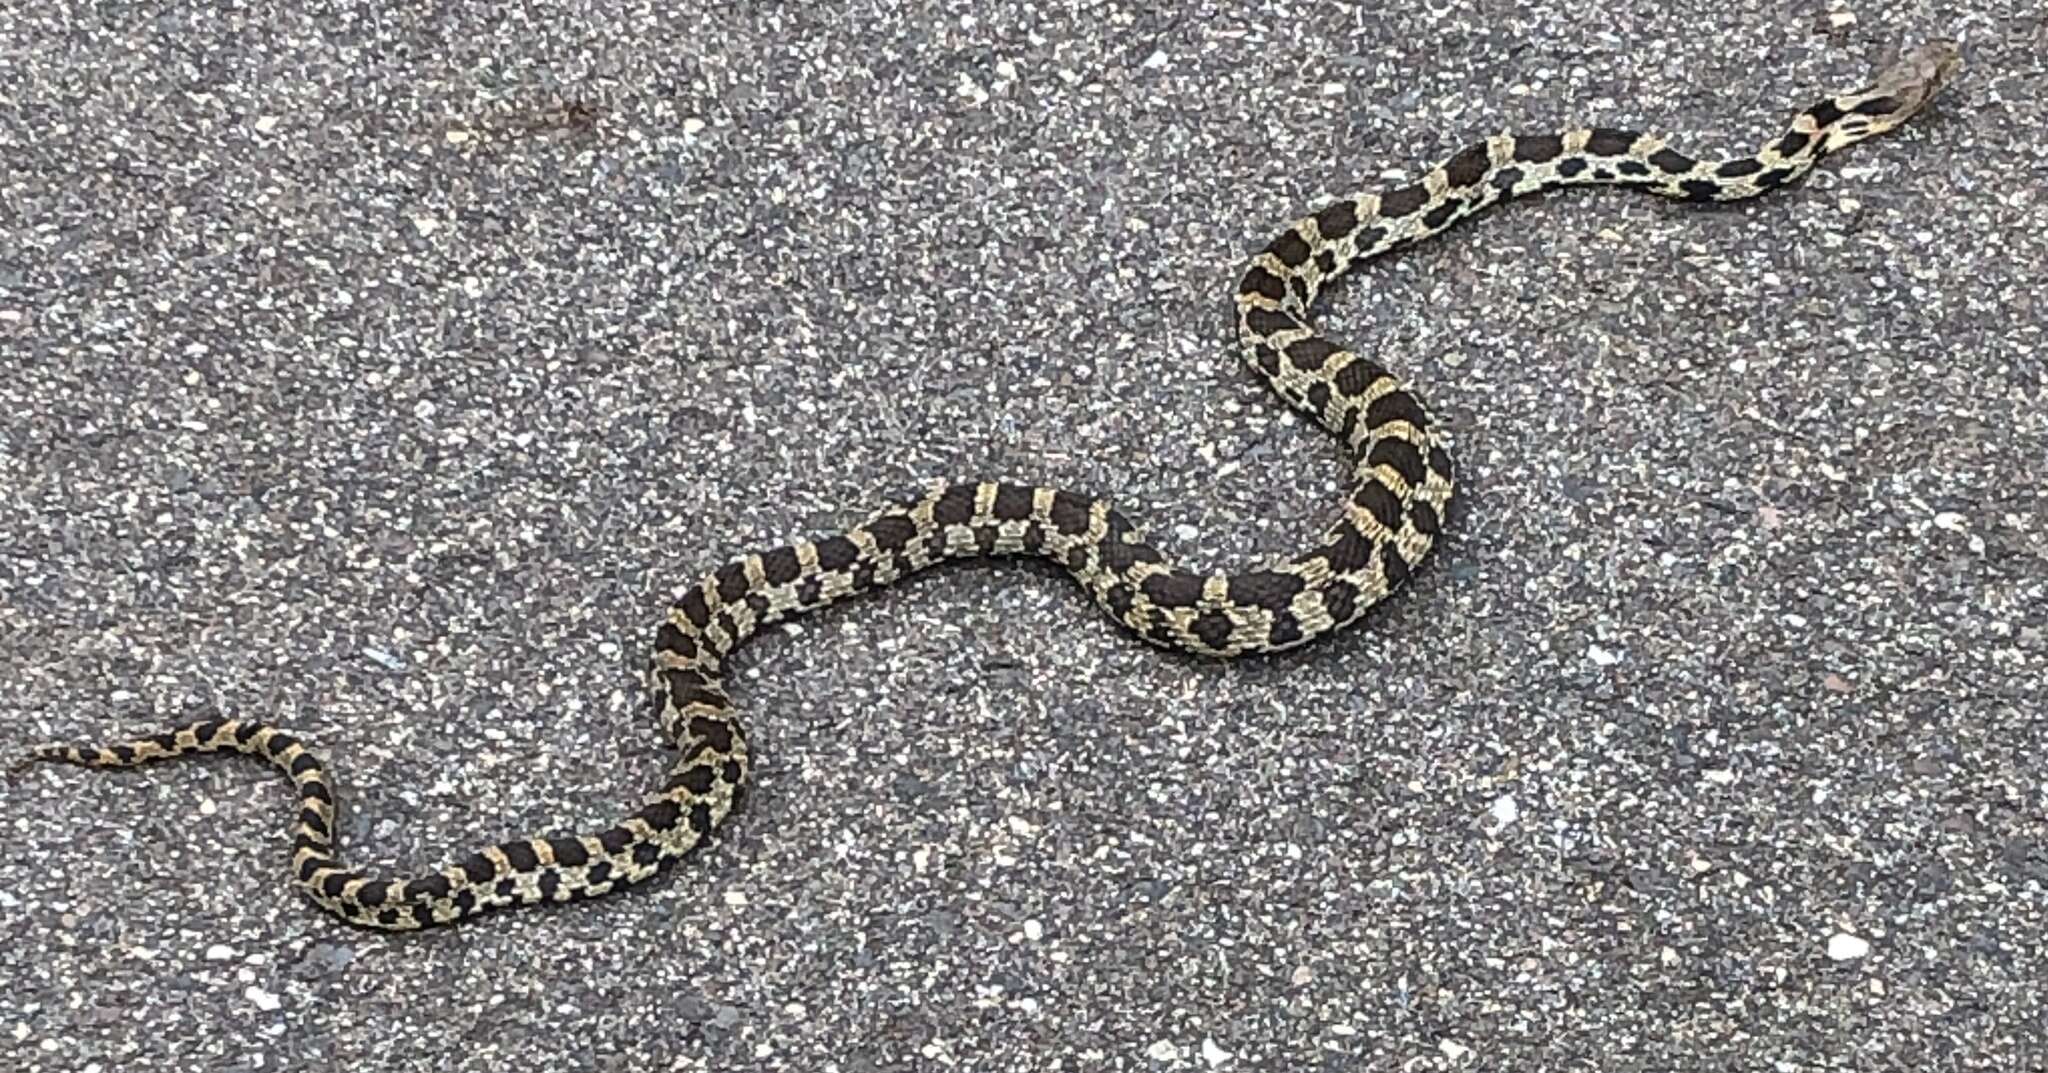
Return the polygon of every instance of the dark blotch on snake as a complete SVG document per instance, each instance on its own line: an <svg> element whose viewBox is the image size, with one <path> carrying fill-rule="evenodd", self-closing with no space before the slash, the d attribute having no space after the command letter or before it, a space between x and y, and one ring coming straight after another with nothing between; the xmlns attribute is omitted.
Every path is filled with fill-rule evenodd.
<svg viewBox="0 0 2048 1073"><path fill-rule="evenodd" d="M1423 218L1424 226L1433 230L1445 226L1465 209L1465 202L1457 198L1449 198L1428 211Z"/></svg>
<svg viewBox="0 0 2048 1073"><path fill-rule="evenodd" d="M946 489L934 503L932 509L933 520L940 525L964 525L972 519L978 490L974 484L956 484Z"/></svg>
<svg viewBox="0 0 2048 1073"><path fill-rule="evenodd" d="M1333 203L1316 212L1314 217L1318 231L1326 241L1334 241L1347 235L1357 228L1358 220L1353 202L1347 198Z"/></svg>
<svg viewBox="0 0 2048 1073"><path fill-rule="evenodd" d="M1048 514L1053 526L1066 536L1081 536L1090 529L1091 505L1090 500L1066 491L1056 491Z"/></svg>
<svg viewBox="0 0 2048 1073"><path fill-rule="evenodd" d="M784 585L796 579L801 573L801 565L795 548L784 546L768 551L762 555L762 565L764 580L771 585Z"/></svg>
<svg viewBox="0 0 2048 1073"><path fill-rule="evenodd" d="M1590 132L1585 144L1585 152L1602 156L1619 156L1628 153L1630 147L1637 139L1636 133L1610 128L1594 128Z"/></svg>
<svg viewBox="0 0 2048 1073"><path fill-rule="evenodd" d="M675 776L669 785L681 788L689 793L700 795L708 793L716 782L716 774L711 767L702 765L694 766Z"/></svg>
<svg viewBox="0 0 2048 1073"><path fill-rule="evenodd" d="M1290 268L1298 267L1306 262L1311 256L1311 249L1307 242L1295 231L1290 229L1275 238L1265 250Z"/></svg>
<svg viewBox="0 0 2048 1073"><path fill-rule="evenodd" d="M1689 157L1671 148L1662 148L1648 158L1650 164L1669 174L1680 174L1691 170L1696 162Z"/></svg>
<svg viewBox="0 0 2048 1073"><path fill-rule="evenodd" d="M720 692L706 685L686 684L671 684L668 688L668 694L678 708L684 708L694 704L702 704L721 709L729 707L731 702Z"/></svg>
<svg viewBox="0 0 2048 1073"><path fill-rule="evenodd" d="M514 872L524 872L538 867L539 861L537 854L528 840L512 840L501 844L498 848L505 857Z"/></svg>
<svg viewBox="0 0 2048 1073"><path fill-rule="evenodd" d="M1333 378L1333 382L1339 392L1348 397L1356 397L1363 394L1376 380L1376 371L1369 362L1355 358L1341 367Z"/></svg>
<svg viewBox="0 0 2048 1073"><path fill-rule="evenodd" d="M1513 159L1517 162L1529 164L1543 164L1555 159L1563 153L1563 139L1557 135L1518 136L1514 143Z"/></svg>
<svg viewBox="0 0 2048 1073"><path fill-rule="evenodd" d="M688 822L692 830L701 836L708 836L712 831L714 823L710 807L705 803L700 802L693 805L688 814Z"/></svg>
<svg viewBox="0 0 2048 1073"><path fill-rule="evenodd" d="M1419 432L1427 429L1427 417L1417 400L1407 390L1395 390L1380 396L1369 404L1366 415L1367 426L1376 429L1394 421L1403 421Z"/></svg>
<svg viewBox="0 0 2048 1073"><path fill-rule="evenodd" d="M693 657L697 651L696 642L672 622L665 622L656 630L655 645L657 651L668 653L687 659Z"/></svg>
<svg viewBox="0 0 2048 1073"><path fill-rule="evenodd" d="M555 861L559 865L571 867L579 867L589 862L590 856L587 848L580 839L567 837L549 838L548 843Z"/></svg>
<svg viewBox="0 0 2048 1073"><path fill-rule="evenodd" d="M1489 149L1486 143L1480 142L1469 146L1459 152L1443 165L1446 177L1452 187L1465 187L1477 184L1484 178L1490 167Z"/></svg>
<svg viewBox="0 0 2048 1073"><path fill-rule="evenodd" d="M1244 274L1238 293L1248 295L1258 295L1274 301L1284 300L1287 293L1286 284L1280 277L1262 266L1254 266Z"/></svg>
<svg viewBox="0 0 2048 1073"><path fill-rule="evenodd" d="M636 815L647 825L657 831L665 831L674 827L680 814L680 805L671 798L663 798L646 804Z"/></svg>
<svg viewBox="0 0 2048 1073"><path fill-rule="evenodd" d="M1211 649L1220 651L1227 649L1234 629L1232 621L1220 611L1209 611L1198 615L1190 625L1190 632Z"/></svg>
<svg viewBox="0 0 2048 1073"><path fill-rule="evenodd" d="M711 619L711 615L706 597L701 587L693 587L677 600L673 606L695 627L701 629L708 625Z"/></svg>
<svg viewBox="0 0 2048 1073"><path fill-rule="evenodd" d="M702 741L714 750L721 752L730 751L733 745L732 723L721 720L699 717L691 720L688 729L690 736Z"/></svg>
<svg viewBox="0 0 2048 1073"><path fill-rule="evenodd" d="M426 899L439 899L447 896L450 889L450 882L445 875L436 874L415 879L407 883L401 892L400 901L410 903Z"/></svg>
<svg viewBox="0 0 2048 1073"><path fill-rule="evenodd" d="M816 553L819 566L822 570L836 572L843 570L859 558L859 547L850 539L843 535L835 535L815 542Z"/></svg>
<svg viewBox="0 0 2048 1073"><path fill-rule="evenodd" d="M1030 517L1033 507L1033 490L1027 486L1004 483L998 485L992 504L992 514L998 521L1017 521Z"/></svg>
<svg viewBox="0 0 2048 1073"><path fill-rule="evenodd" d="M1382 483L1375 479L1364 482L1353 494L1353 503L1364 510L1383 526L1391 530L1398 528L1401 516L1401 506L1398 497ZM1360 557L1349 566L1340 569L1349 570L1362 569L1366 564L1367 559Z"/></svg>
<svg viewBox="0 0 2048 1073"><path fill-rule="evenodd" d="M1342 581L1333 581L1323 589L1323 601L1333 620L1337 622L1349 621L1356 611L1357 587Z"/></svg>
<svg viewBox="0 0 2048 1073"><path fill-rule="evenodd" d="M1333 573L1352 573L1363 569L1370 561L1373 542L1364 533L1349 525L1345 525L1319 553Z"/></svg>
<svg viewBox="0 0 2048 1073"><path fill-rule="evenodd" d="M1195 606L1200 600L1204 582L1201 577L1185 572L1173 572L1148 576L1140 584L1140 591L1154 604L1163 608L1182 608Z"/></svg>
<svg viewBox="0 0 2048 1073"><path fill-rule="evenodd" d="M917 526L911 518L899 513L890 513L871 520L863 527L881 551L892 552L905 547L917 534Z"/></svg>
<svg viewBox="0 0 2048 1073"><path fill-rule="evenodd" d="M1302 635L1298 620L1291 614L1284 611L1275 614L1268 632L1268 640L1270 644L1278 646L1291 644L1301 639Z"/></svg>
<svg viewBox="0 0 2048 1073"><path fill-rule="evenodd" d="M1425 188L1417 184L1392 190L1380 196L1379 210L1382 216L1396 218L1416 213L1430 198Z"/></svg>
<svg viewBox="0 0 2048 1073"><path fill-rule="evenodd" d="M1338 352L1341 348L1327 339L1313 336L1289 343L1285 349L1291 363L1300 370L1310 372L1320 370L1331 355Z"/></svg>
<svg viewBox="0 0 2048 1073"><path fill-rule="evenodd" d="M733 561L720 566L714 573L716 594L722 602L730 604L741 600L751 588L743 561Z"/></svg>
<svg viewBox="0 0 2048 1073"><path fill-rule="evenodd" d="M1319 380L1310 385L1305 394L1305 399L1311 411L1320 415L1326 411L1331 399L1331 388L1327 382Z"/></svg>
<svg viewBox="0 0 2048 1073"><path fill-rule="evenodd" d="M1380 544L1380 559L1384 575L1390 588L1404 583L1409 576L1410 566L1402 556L1391 539Z"/></svg>
<svg viewBox="0 0 2048 1073"><path fill-rule="evenodd" d="M1260 308L1255 308L1244 312L1244 323L1253 332L1263 336L1267 336L1300 329L1303 325L1299 319L1284 311Z"/></svg>
<svg viewBox="0 0 2048 1073"><path fill-rule="evenodd" d="M1234 603L1256 607L1277 612L1287 609L1294 598L1306 588L1306 582L1297 575L1287 572L1262 570L1232 576L1227 583L1227 597Z"/></svg>
<svg viewBox="0 0 2048 1073"><path fill-rule="evenodd" d="M1378 440L1373 446L1367 460L1370 465L1387 465L1392 467L1411 488L1422 483L1426 474L1426 468L1421 453L1410 442L1390 437Z"/></svg>

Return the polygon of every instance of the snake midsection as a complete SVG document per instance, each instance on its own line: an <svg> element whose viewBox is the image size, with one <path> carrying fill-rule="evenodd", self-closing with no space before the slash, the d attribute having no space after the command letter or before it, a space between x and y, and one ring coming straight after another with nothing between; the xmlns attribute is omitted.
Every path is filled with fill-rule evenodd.
<svg viewBox="0 0 2048 1073"><path fill-rule="evenodd" d="M948 559L1034 554L1062 565L1112 618L1152 644L1222 658L1290 649L1342 629L1402 584L1435 543L1453 496L1453 470L1441 432L1418 397L1384 367L1319 335L1306 313L1326 286L1362 262L1445 230L1489 206L1537 191L1576 185L1624 186L1691 202L1749 198L1795 182L1830 152L1892 128L1918 111L1961 62L1952 43L1936 42L1908 52L1866 89L1828 98L1797 115L1784 133L1749 155L1709 161L1694 160L1654 136L1600 127L1533 136L1500 134L1469 146L1406 187L1340 199L1290 224L1253 258L1236 291L1237 321L1248 362L1282 398L1340 439L1350 455L1353 481L1339 514L1311 549L1248 572L1202 574L1178 567L1106 501L1053 488L997 481L951 482L881 510L844 533L749 554L720 567L683 592L658 630L646 680L665 733L680 751L667 782L633 814L594 834L508 840L417 876L379 876L347 867L334 849L335 796L319 759L293 734L260 721L215 718L110 746L37 746L28 758L124 767L183 754L230 750L265 757L291 777L301 797L292 860L294 880L315 903L353 924L396 930L444 924L496 907L589 898L646 879L702 842L729 814L749 771L749 747L721 678L723 663L744 641L768 625L888 584Z"/></svg>

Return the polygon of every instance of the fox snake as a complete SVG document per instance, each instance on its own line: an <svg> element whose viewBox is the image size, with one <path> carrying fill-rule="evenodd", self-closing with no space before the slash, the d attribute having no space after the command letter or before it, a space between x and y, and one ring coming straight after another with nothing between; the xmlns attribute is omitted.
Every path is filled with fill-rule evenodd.
<svg viewBox="0 0 2048 1073"><path fill-rule="evenodd" d="M1280 396L1344 442L1352 458L1352 483L1339 515L1312 549L1246 573L1202 575L1177 567L1107 502L1059 489L993 481L940 484L914 500L893 504L840 534L790 544L729 561L683 592L659 627L646 681L664 731L680 752L665 784L630 815L593 834L506 840L415 876L374 875L344 865L335 848L336 798L319 758L294 734L255 719L209 719L115 745L38 745L24 759L111 767L226 749L266 758L290 777L300 797L291 866L294 881L316 904L352 924L394 930L445 924L497 907L588 898L647 879L701 843L729 813L749 771L749 748L720 676L725 661L743 641L770 624L890 583L942 560L1020 554L1042 556L1064 567L1114 620L1155 644L1217 658L1289 649L1349 625L1406 579L1437 538L1453 493L1453 470L1440 431L1415 394L1380 365L1317 334L1306 314L1324 287L1361 262L1439 232L1495 203L1554 187L1610 184L1697 203L1745 199L1795 182L1833 151L1890 129L1912 116L1961 65L1955 44L1937 40L1905 52L1866 88L1829 97L1799 113L1784 132L1751 154L1719 160L1696 160L1652 135L1606 128L1488 137L1447 158L1411 186L1343 198L1289 224L1253 258L1236 291L1237 324L1250 363Z"/></svg>

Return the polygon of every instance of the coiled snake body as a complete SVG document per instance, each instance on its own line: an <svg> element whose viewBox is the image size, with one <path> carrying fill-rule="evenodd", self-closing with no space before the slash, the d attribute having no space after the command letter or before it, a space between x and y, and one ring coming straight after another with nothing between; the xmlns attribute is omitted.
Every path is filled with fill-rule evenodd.
<svg viewBox="0 0 2048 1073"><path fill-rule="evenodd" d="M497 907L593 897L653 876L702 841L729 814L749 769L748 745L721 681L721 666L737 646L764 627L956 558L1032 553L1060 563L1118 623L1160 645L1218 658L1288 649L1345 627L1405 580L1435 541L1453 493L1453 471L1438 432L1416 395L1377 363L1320 336L1305 317L1322 288L1360 262L1448 228L1486 207L1531 192L1572 185L1615 185L1689 201L1740 200L1795 182L1830 152L1892 128L1919 110L1961 63L1954 44L1937 41L1907 52L1864 89L1826 99L1797 115L1787 130L1753 154L1719 161L1697 161L1649 135L1597 127L1535 136L1495 135L1452 156L1411 186L1345 198L1290 224L1255 257L1236 291L1238 325L1249 361L1280 395L1344 442L1353 458L1353 483L1340 515L1313 549L1252 572L1203 576L1176 566L1106 502L1057 489L999 482L950 483L881 511L844 533L748 555L716 569L680 596L659 628L646 680L665 732L680 751L668 781L637 811L596 834L510 840L417 876L379 876L349 868L335 852L335 799L319 759L294 734L252 719L207 720L120 744L36 746L26 759L121 767L191 753L232 750L267 758L291 777L301 797L291 865L294 881L316 904L355 925L397 930L449 923Z"/></svg>

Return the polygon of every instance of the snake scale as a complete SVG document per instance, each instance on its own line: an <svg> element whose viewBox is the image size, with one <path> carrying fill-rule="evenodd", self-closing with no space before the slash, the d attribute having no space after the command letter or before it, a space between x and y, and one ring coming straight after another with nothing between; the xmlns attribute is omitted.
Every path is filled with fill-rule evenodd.
<svg viewBox="0 0 2048 1073"><path fill-rule="evenodd" d="M394 930L446 924L498 907L590 898L649 878L705 840L729 813L750 769L747 742L720 677L725 660L749 637L773 623L883 586L946 559L1025 554L1047 558L1064 567L1114 620L1153 643L1215 658L1285 650L1341 629L1405 581L1437 538L1453 493L1453 469L1438 428L1414 393L1382 366L1319 335L1306 316L1323 287L1366 260L1440 232L1491 205L1540 190L1577 185L1623 186L1696 203L1741 200L1796 182L1829 153L1891 129L1916 113L1961 66L1956 45L1936 40L1904 52L1865 88L1829 97L1799 113L1784 132L1750 155L1700 161L1647 134L1604 128L1486 138L1448 158L1410 186L1344 198L1289 224L1253 258L1236 291L1237 325L1250 363L1279 395L1344 442L1353 458L1352 482L1340 515L1312 549L1247 573L1201 575L1176 566L1108 503L1062 490L1004 482L941 483L913 501L892 504L845 532L746 555L712 571L676 599L658 630L646 681L663 728L680 753L665 784L630 815L594 834L509 840L416 876L378 876L344 865L335 847L336 798L319 758L296 735L258 720L213 718L114 745L39 745L24 758L114 767L224 749L266 758L290 777L300 797L291 862L292 879L316 904L352 924Z"/></svg>

